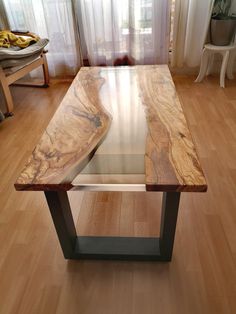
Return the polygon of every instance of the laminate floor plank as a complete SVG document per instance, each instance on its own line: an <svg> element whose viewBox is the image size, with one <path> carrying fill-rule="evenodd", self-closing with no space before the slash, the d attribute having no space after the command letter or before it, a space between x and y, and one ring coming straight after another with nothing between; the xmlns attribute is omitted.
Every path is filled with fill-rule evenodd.
<svg viewBox="0 0 236 314"><path fill-rule="evenodd" d="M99 314L212 314L234 314L236 310L236 128L236 80L228 81L225 89L219 88L218 77L211 76L199 84L194 83L194 77L175 75L174 80L183 108L208 184L208 193L182 193L172 263L109 261L66 261L63 256L43 193L39 192L15 192L14 183L24 165L29 154L37 142L61 101L71 81L53 81L49 89L39 89L19 87L12 88L15 106L15 115L0 124L0 306L0 314L64 313ZM78 232L82 235L158 236L159 232L161 197L161 193L68 192Z"/></svg>

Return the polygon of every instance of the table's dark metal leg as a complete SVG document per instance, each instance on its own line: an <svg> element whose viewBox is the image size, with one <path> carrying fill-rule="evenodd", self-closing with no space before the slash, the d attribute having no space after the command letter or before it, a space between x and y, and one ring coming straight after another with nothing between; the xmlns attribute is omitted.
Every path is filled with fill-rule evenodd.
<svg viewBox="0 0 236 314"><path fill-rule="evenodd" d="M47 201L57 233L61 246L64 256L67 259L73 258L77 237L76 231L71 210L69 200L66 192L62 191L58 192L52 191L46 191L45 194Z"/></svg>
<svg viewBox="0 0 236 314"><path fill-rule="evenodd" d="M149 260L170 261L172 256L178 211L180 196L180 192L164 192L163 195L160 237L151 238L143 237L125 237L77 236L75 227L67 194L66 192L47 191L45 194L61 246L65 258L70 259L109 259L132 260Z"/></svg>
<svg viewBox="0 0 236 314"><path fill-rule="evenodd" d="M178 212L180 197L180 193L178 192L164 192L163 194L162 207L161 220L160 237L159 242L160 240L160 251L161 255L165 261L170 261L172 257L173 246L174 244L175 232L177 220Z"/></svg>

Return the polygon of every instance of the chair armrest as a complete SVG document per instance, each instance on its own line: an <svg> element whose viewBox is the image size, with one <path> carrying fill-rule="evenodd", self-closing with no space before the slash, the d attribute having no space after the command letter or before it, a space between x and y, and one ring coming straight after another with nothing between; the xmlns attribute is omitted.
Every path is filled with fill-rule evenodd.
<svg viewBox="0 0 236 314"><path fill-rule="evenodd" d="M27 30L10 30L10 32L14 33L16 35L23 35L23 36L28 34L30 32Z"/></svg>
<svg viewBox="0 0 236 314"><path fill-rule="evenodd" d="M16 35L23 36L25 36L39 39L41 38L36 34L35 34L32 32L28 31L12 30L11 31L12 33Z"/></svg>

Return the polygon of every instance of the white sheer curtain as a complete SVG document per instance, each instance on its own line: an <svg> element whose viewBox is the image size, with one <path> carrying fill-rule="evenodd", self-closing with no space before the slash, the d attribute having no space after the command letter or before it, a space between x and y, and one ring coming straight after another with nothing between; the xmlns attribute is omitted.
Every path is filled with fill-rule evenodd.
<svg viewBox="0 0 236 314"><path fill-rule="evenodd" d="M79 13L81 17L80 30L83 30L83 35L85 39L87 52L87 56L91 65L98 65L100 64L113 65L115 60L126 55L136 64L145 64L168 63L169 39L170 13L170 0L81 0L76 2L81 6Z"/></svg>
<svg viewBox="0 0 236 314"><path fill-rule="evenodd" d="M7 14L11 29L29 30L38 34L42 38L48 38L50 41L47 47L48 51L47 57L49 66L50 76L76 75L80 64L79 43L79 39L77 35L77 30L75 23L72 0L4 0Z"/></svg>
<svg viewBox="0 0 236 314"><path fill-rule="evenodd" d="M206 40L209 24L210 19L214 0L175 0L174 28L173 33L173 48L172 52L171 65L174 67L183 67L181 66L195 67L199 65L203 47Z"/></svg>
<svg viewBox="0 0 236 314"><path fill-rule="evenodd" d="M5 8L3 0L0 0L0 30L4 29L8 29L9 27L9 23L6 15Z"/></svg>

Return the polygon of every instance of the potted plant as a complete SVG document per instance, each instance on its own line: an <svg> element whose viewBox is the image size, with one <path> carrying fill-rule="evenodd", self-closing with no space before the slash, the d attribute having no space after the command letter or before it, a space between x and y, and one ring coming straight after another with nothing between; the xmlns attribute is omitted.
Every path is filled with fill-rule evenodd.
<svg viewBox="0 0 236 314"><path fill-rule="evenodd" d="M232 0L215 0L212 14L210 31L211 35L211 40L212 44L219 46L223 46L228 45L232 42L232 40L235 34L236 24L236 18L235 16L230 14L231 4L232 4Z"/></svg>

